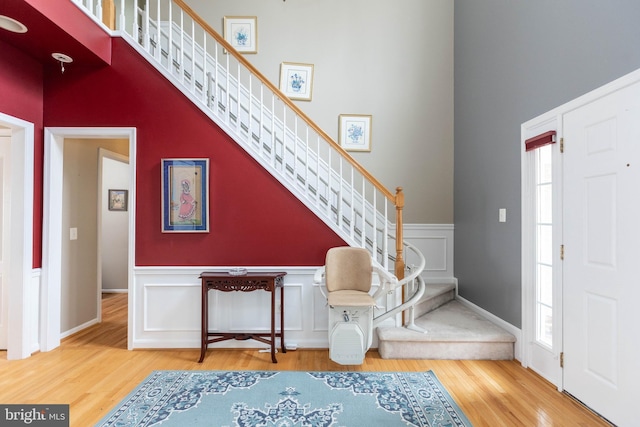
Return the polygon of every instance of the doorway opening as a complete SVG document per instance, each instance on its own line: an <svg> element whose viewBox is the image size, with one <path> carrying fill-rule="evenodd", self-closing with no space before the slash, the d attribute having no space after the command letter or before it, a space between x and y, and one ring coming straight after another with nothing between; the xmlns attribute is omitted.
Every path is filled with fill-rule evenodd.
<svg viewBox="0 0 640 427"><path fill-rule="evenodd" d="M125 218L127 258L125 268L125 283L120 285L122 289L130 289L134 262L135 176L135 128L46 128L45 134L44 183L43 209L45 213L43 220L43 296L41 307L41 351L48 351L60 345L60 339L101 321L102 279L100 246L101 234L102 206L108 207L109 200L103 200L98 189L102 184L101 169L102 158L99 154L101 148L118 154L122 159L128 158L130 170L126 188L116 188L126 192L126 208L116 212ZM131 348L132 325L127 325L127 347ZM83 257L93 265L80 268L76 265ZM128 303L129 314L134 305ZM82 198L90 198L88 205ZM86 287L87 281L93 285ZM120 182L119 187L126 186Z"/></svg>

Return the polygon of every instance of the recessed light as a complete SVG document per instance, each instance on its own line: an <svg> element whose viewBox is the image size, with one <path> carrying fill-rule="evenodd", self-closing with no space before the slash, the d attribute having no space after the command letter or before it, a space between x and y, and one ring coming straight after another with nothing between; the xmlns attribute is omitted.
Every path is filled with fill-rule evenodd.
<svg viewBox="0 0 640 427"><path fill-rule="evenodd" d="M12 18L8 17L4 15L0 15L0 28L16 33L27 33L27 27L20 22Z"/></svg>

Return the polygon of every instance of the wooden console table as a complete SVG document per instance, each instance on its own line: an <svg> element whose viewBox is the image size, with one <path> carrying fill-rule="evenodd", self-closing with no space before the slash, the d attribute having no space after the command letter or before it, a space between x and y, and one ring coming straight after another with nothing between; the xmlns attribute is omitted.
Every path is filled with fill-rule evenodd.
<svg viewBox="0 0 640 427"><path fill-rule="evenodd" d="M284 280L285 272L251 272L241 275L233 275L228 272L203 272L200 276L202 281L201 300L201 353L198 363L201 363L204 359L208 344L231 339L244 340L253 339L270 345L272 362L277 364L275 341L276 337L281 338L281 351L286 354L284 338ZM208 332L208 290L217 290L225 292L239 291L244 292L263 290L271 293L271 326L270 333L252 333ZM275 322L276 288L280 288L280 331L276 333Z"/></svg>

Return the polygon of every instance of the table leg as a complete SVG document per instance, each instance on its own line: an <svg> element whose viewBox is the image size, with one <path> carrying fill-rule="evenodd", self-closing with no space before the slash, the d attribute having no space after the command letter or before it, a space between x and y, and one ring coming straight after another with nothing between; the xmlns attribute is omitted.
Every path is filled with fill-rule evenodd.
<svg viewBox="0 0 640 427"><path fill-rule="evenodd" d="M283 353L286 353L285 341L284 330L285 330L284 325L284 285L280 287L280 327L281 345L281 349Z"/></svg>
<svg viewBox="0 0 640 427"><path fill-rule="evenodd" d="M276 348L275 343L275 305L276 293L275 284L274 282L271 291L271 355L273 364L278 362L275 355Z"/></svg>
<svg viewBox="0 0 640 427"><path fill-rule="evenodd" d="M202 285L201 298L201 349L200 358L197 363L202 363L204 359L207 348L208 332L208 289L204 281Z"/></svg>

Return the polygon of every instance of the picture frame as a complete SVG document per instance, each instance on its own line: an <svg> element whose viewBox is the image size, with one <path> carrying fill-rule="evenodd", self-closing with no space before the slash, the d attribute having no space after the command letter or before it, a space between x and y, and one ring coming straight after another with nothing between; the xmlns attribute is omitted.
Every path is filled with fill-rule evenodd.
<svg viewBox="0 0 640 427"><path fill-rule="evenodd" d="M313 64L282 62L280 69L280 78L279 89L288 97L293 100L311 101L312 97L314 66Z"/></svg>
<svg viewBox="0 0 640 427"><path fill-rule="evenodd" d="M350 114L352 115L342 114L339 117L339 145L348 151L371 152L372 119L372 115Z"/></svg>
<svg viewBox="0 0 640 427"><path fill-rule="evenodd" d="M128 190L124 189L108 189L108 211L128 211Z"/></svg>
<svg viewBox="0 0 640 427"><path fill-rule="evenodd" d="M254 54L258 52L257 45L258 41L257 34L257 16L223 16L223 38L240 53L250 54Z"/></svg>
<svg viewBox="0 0 640 427"><path fill-rule="evenodd" d="M161 159L161 166L162 196L161 202L162 212L162 232L209 232L209 158L201 159Z"/></svg>

